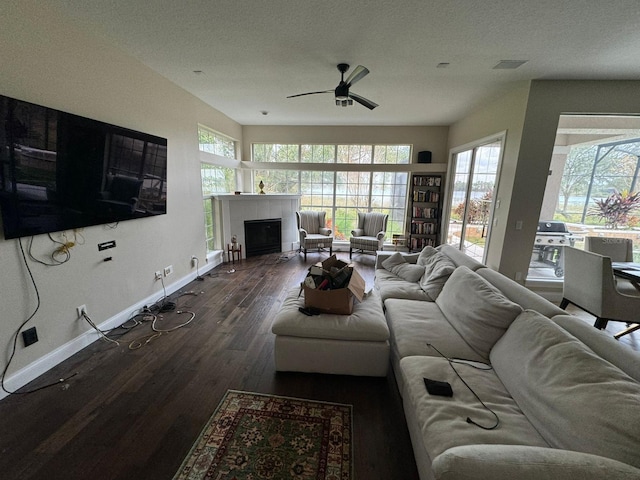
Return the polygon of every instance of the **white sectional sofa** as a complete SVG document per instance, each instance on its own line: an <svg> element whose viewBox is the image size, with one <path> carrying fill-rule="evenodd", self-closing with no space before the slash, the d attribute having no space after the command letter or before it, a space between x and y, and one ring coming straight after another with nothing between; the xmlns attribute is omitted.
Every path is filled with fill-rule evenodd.
<svg viewBox="0 0 640 480"><path fill-rule="evenodd" d="M422 480L513 479L640 479L640 355L513 281L449 246L441 246L434 250L429 247L419 254L401 256L390 252L379 253L376 266L375 287L381 295L390 332L391 363L402 398L417 465ZM424 378L448 382L454 391L451 397L431 395L426 391Z"/></svg>

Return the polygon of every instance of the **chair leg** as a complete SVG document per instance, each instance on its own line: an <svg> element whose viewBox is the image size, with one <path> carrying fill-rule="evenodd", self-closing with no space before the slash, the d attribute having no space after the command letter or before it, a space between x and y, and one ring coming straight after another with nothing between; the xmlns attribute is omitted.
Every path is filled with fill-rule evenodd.
<svg viewBox="0 0 640 480"><path fill-rule="evenodd" d="M594 325L594 327L601 330L606 328L608 321L607 319L604 319L600 317L598 317L595 322Z"/></svg>
<svg viewBox="0 0 640 480"><path fill-rule="evenodd" d="M565 310L568 305L570 302L565 298L563 298L559 306L561 309Z"/></svg>
<svg viewBox="0 0 640 480"><path fill-rule="evenodd" d="M640 323L638 324L628 324L628 328L622 331L615 334L614 337L617 340L621 337L625 335L629 334L640 329Z"/></svg>
<svg viewBox="0 0 640 480"><path fill-rule="evenodd" d="M353 250L350 246L349 253L349 258L352 259L352 250Z"/></svg>
<svg viewBox="0 0 640 480"><path fill-rule="evenodd" d="M304 251L304 259L306 262L307 258L307 249L305 246Z"/></svg>
<svg viewBox="0 0 640 480"><path fill-rule="evenodd" d="M332 256L332 245L330 248L330 256Z"/></svg>

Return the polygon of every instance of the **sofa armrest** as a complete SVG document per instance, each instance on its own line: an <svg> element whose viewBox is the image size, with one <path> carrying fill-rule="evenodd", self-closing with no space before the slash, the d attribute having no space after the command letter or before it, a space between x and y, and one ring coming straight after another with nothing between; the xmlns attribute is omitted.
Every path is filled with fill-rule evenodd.
<svg viewBox="0 0 640 480"><path fill-rule="evenodd" d="M364 236L364 229L356 228L351 231L351 235L354 236Z"/></svg>
<svg viewBox="0 0 640 480"><path fill-rule="evenodd" d="M377 239L380 240L384 239L386 234L386 232L384 231L380 231L376 236Z"/></svg>
<svg viewBox="0 0 640 480"><path fill-rule="evenodd" d="M609 480L628 480L640 478L640 469L615 460L595 455L572 451L551 448L505 445L470 445L450 448L434 459L432 467L436 480L468 480L480 478L490 478L494 480L541 480L597 480L605 478Z"/></svg>
<svg viewBox="0 0 640 480"><path fill-rule="evenodd" d="M319 228L319 233L322 235L329 236L332 234L332 230L328 228L322 227Z"/></svg>
<svg viewBox="0 0 640 480"><path fill-rule="evenodd" d="M308 231L307 233L306 229L300 228L299 231L300 238L303 239L308 235Z"/></svg>

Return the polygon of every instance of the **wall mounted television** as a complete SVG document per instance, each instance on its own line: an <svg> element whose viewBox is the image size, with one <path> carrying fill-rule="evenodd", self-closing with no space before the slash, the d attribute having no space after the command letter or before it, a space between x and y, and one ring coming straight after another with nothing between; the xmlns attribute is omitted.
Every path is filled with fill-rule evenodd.
<svg viewBox="0 0 640 480"><path fill-rule="evenodd" d="M165 214L167 198L167 139L0 95L0 204L5 239L9 239Z"/></svg>

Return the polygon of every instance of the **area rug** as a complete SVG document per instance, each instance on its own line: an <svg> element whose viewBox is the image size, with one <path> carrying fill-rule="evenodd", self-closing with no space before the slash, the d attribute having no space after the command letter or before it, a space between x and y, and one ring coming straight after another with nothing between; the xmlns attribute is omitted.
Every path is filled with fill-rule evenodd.
<svg viewBox="0 0 640 480"><path fill-rule="evenodd" d="M228 390L204 429L173 480L264 480L349 480L353 479L352 464L352 406L348 405L247 392Z"/></svg>

